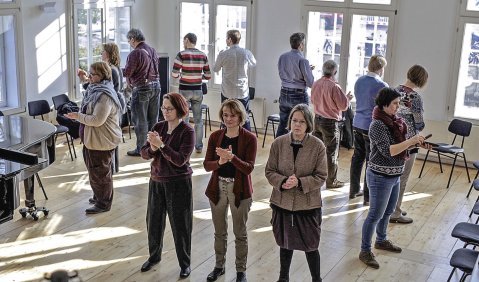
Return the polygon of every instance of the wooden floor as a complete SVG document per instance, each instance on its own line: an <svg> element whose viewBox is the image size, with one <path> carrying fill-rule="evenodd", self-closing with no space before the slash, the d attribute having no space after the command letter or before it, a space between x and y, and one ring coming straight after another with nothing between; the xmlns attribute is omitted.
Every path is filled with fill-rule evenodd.
<svg viewBox="0 0 479 282"><path fill-rule="evenodd" d="M48 217L34 221L30 218L23 219L17 212L13 221L0 225L0 281L38 281L44 273L59 269L76 269L84 281L177 281L179 270L170 228L166 230L162 262L149 272L140 273L140 266L148 257L145 220L150 163L139 158L126 156L126 151L133 147L134 139L120 145L121 172L114 176L115 193L112 211L97 215L85 215L84 210L89 207L88 199L92 194L88 184L88 178L81 154L81 145L76 141L78 159L71 161L60 137L57 146L57 159L54 164L40 173L50 200L44 200L40 190L36 190L37 206L48 206L51 212ZM408 184L403 207L415 221L409 225L389 225L388 236L403 248L403 253L397 254L374 250L380 265L380 270L369 269L358 259L362 225L368 209L362 205L362 198L348 200L349 187L323 191L323 219L320 249L321 259L321 273L324 281L445 281L451 270L449 259L455 249L463 245L449 235L457 222L468 221L468 214L477 196L475 192L466 200L466 194L469 186L464 168L457 169L454 173L451 188L445 189L450 168L445 166L445 173L441 174L436 163L427 163L423 178L417 178L422 161L418 160ZM264 168L270 148L261 149L262 137L260 137L256 165L253 172L254 200L248 223L249 249L247 277L251 281L276 281L279 271L279 250L275 243L270 226L271 211L269 207L270 186L264 176ZM208 201L204 193L210 174L205 172L202 166L204 153L192 155L194 202L194 220L192 250L192 272L190 278L183 281L206 281L206 276L214 268L213 229ZM291 281L311 281L304 253L295 252L291 269ZM234 281L236 276L234 264L234 238L230 222L226 274L217 281ZM339 180L348 181L352 150L340 148ZM452 281L458 281L460 274L456 273ZM265 143L272 144L270 135ZM476 172L471 170L472 177Z"/></svg>

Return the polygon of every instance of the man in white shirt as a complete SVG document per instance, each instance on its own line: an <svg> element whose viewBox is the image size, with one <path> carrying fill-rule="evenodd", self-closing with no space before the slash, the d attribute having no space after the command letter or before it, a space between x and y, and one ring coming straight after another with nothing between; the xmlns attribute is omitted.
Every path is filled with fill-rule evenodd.
<svg viewBox="0 0 479 282"><path fill-rule="evenodd" d="M220 52L216 59L216 63L213 69L215 73L222 70L221 100L222 102L227 99L238 99L244 105L247 112L249 112L249 90L248 77L247 73L248 69L256 66L256 60L253 55L249 50L240 47L239 44L241 37L241 33L237 30L228 30L226 37L226 43L229 48ZM243 127L248 130L251 130L248 119Z"/></svg>

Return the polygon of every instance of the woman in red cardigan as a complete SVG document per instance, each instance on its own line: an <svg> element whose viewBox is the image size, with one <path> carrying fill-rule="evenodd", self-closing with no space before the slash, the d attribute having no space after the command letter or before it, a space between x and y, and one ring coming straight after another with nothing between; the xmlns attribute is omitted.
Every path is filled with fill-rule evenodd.
<svg viewBox="0 0 479 282"><path fill-rule="evenodd" d="M246 226L248 215L252 202L252 190L251 174L255 162L257 146L256 136L242 127L246 120L247 116L244 106L237 99L229 99L224 101L219 112L220 118L226 127L212 133L209 139L204 164L205 171L212 171L212 175L207 187L205 195L209 198L215 232L215 241L214 245L216 257L216 264L214 269L207 277L207 281L214 281L221 275L225 273L225 264L227 245L228 205L231 211L236 248L236 265L237 277L236 281L243 282L247 281L246 274L247 255L248 251Z"/></svg>

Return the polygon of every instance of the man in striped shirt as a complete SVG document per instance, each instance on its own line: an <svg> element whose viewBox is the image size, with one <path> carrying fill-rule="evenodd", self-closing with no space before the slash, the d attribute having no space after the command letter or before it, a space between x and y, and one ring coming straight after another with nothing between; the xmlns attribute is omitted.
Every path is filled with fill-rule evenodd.
<svg viewBox="0 0 479 282"><path fill-rule="evenodd" d="M202 79L207 80L211 79L211 73L206 54L195 48L197 40L196 34L189 33L184 36L183 42L185 50L179 52L175 58L172 73L172 77L179 78L179 91L186 99L190 103L193 113L195 134L196 136L195 147L197 154L202 152L203 145L202 138L203 126L201 106L203 98L202 85Z"/></svg>

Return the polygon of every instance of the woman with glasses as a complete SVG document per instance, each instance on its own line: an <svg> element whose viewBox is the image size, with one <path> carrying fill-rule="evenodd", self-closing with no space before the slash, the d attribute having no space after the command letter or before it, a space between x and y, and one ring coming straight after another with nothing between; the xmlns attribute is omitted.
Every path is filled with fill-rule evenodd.
<svg viewBox="0 0 479 282"><path fill-rule="evenodd" d="M289 280L289 271L294 250L305 251L306 257L313 282L321 281L320 272L320 257L318 248L320 240L322 213L321 189L325 184L328 174L328 170L325 146L321 140L311 134L313 127L313 114L307 105L299 104L294 107L289 115L288 126L290 133L279 137L272 144L265 170L266 177L273 188L270 200L272 211L272 224L274 237L280 248L280 272L278 281L284 282Z"/></svg>
<svg viewBox="0 0 479 282"><path fill-rule="evenodd" d="M195 136L193 128L182 120L189 112L188 103L182 95L177 93L169 93L164 96L161 109L165 119L155 124L147 134L147 142L140 150L142 158L148 160L152 159L151 166L151 175L149 185L148 203L146 216L149 248L149 258L141 267L142 272L148 271L161 260L164 233L166 225L166 216L168 215L175 244L176 252L180 268L180 278L186 278L190 275L192 218L192 169L189 162L195 143Z"/></svg>
<svg viewBox="0 0 479 282"><path fill-rule="evenodd" d="M242 127L247 118L247 113L242 103L235 99L227 99L222 103L219 116L225 127L212 133L209 139L204 164L205 171L213 171L205 193L209 199L215 232L215 239L214 246L216 258L215 268L207 277L207 281L214 281L225 272L225 265L227 245L228 213L228 206L231 212L233 223L233 231L235 235L237 282L246 282L246 271L248 248L246 223L251 206L253 189L251 178L256 156L257 144L256 136Z"/></svg>
<svg viewBox="0 0 479 282"><path fill-rule="evenodd" d="M94 206L86 209L86 214L94 214L109 211L112 204L113 196L112 161L114 157L114 151L120 142L122 134L118 121L121 115L122 107L117 94L113 87L111 69L107 63L103 62L97 62L90 65L89 80L89 84L84 94L83 100L79 112L65 114L65 117L80 121L80 137L83 144L83 156L89 175L90 184L94 195L88 201Z"/></svg>

